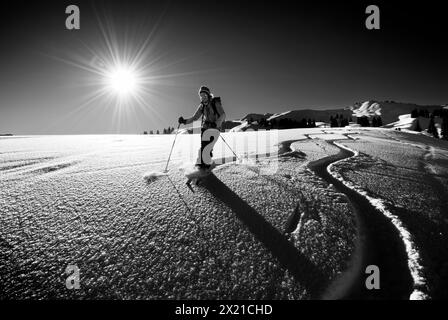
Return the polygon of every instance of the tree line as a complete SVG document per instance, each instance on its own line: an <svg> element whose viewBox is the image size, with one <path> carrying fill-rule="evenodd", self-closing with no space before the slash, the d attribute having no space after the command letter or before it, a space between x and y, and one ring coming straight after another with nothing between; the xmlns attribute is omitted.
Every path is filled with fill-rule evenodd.
<svg viewBox="0 0 448 320"><path fill-rule="evenodd" d="M345 117L341 114L336 114L335 116L331 115L329 120L330 124L330 127L343 127L348 126L351 121L352 123L352 117Z"/></svg>
<svg viewBox="0 0 448 320"><path fill-rule="evenodd" d="M428 110L426 109L418 109L416 108L411 111L411 118L416 118L421 117L426 118L430 118L430 114Z"/></svg>
<svg viewBox="0 0 448 320"><path fill-rule="evenodd" d="M255 122L257 122L259 129L282 129L305 128L312 128L316 127L316 123L315 119L305 118L300 119L302 120L297 120L289 118L285 118L268 120L264 118L260 119L261 120L256 121L252 118L247 119L248 124L252 124Z"/></svg>
<svg viewBox="0 0 448 320"><path fill-rule="evenodd" d="M167 128L163 128L163 129L162 133L158 130L155 131L155 132L152 130L149 131L149 134L147 130L142 133L145 135L150 134L151 135L156 134L172 134L174 132L175 128L173 127L169 127Z"/></svg>
<svg viewBox="0 0 448 320"><path fill-rule="evenodd" d="M357 118L357 124L358 124L363 127L379 127L383 126L382 118L379 116L374 116L371 121L369 118L370 117L364 116Z"/></svg>

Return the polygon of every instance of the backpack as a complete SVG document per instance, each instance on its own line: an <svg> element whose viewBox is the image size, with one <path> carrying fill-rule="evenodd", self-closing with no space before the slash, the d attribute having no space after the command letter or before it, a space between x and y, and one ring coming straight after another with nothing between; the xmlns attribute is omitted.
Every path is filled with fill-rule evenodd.
<svg viewBox="0 0 448 320"><path fill-rule="evenodd" d="M219 97L213 97L211 101L212 108L215 115L219 117L220 115L217 110L216 105L217 102L221 104L221 98ZM202 113L204 113L204 105L202 105Z"/></svg>
<svg viewBox="0 0 448 320"><path fill-rule="evenodd" d="M222 105L220 97L213 97L211 101L212 109L215 115L218 117L220 116L219 112L217 110L216 103L218 103ZM202 107L202 115L204 115L204 104ZM223 124L225 120L226 119L223 119Z"/></svg>

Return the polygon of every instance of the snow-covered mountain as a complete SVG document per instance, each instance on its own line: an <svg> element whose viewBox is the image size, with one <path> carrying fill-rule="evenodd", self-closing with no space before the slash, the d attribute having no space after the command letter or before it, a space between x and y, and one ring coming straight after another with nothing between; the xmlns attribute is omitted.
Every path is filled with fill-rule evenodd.
<svg viewBox="0 0 448 320"><path fill-rule="evenodd" d="M331 116L335 116L337 114L344 116L342 117L351 118L352 114L351 110L347 109L338 109L322 110L304 109L302 110L296 110L288 111L280 113L273 114L272 116L267 119L268 121L284 119L289 119L297 121L301 121L303 119L310 119L321 122L329 122Z"/></svg>
<svg viewBox="0 0 448 320"><path fill-rule="evenodd" d="M240 120L243 121L248 121L250 120L255 121L259 121L262 119L266 119L272 116L274 114L270 113L260 114L255 113L252 113L248 114Z"/></svg>
<svg viewBox="0 0 448 320"><path fill-rule="evenodd" d="M264 120L271 122L276 121L277 123L281 120L285 119L299 122L303 119L316 121L316 125L330 122L330 117L338 115L348 119L352 116L352 110L348 109L315 110L311 109L296 110L292 110L279 113L274 113L258 114L252 113L247 115L240 120L239 121L239 125L235 126L229 131L236 132L245 131L249 129L257 130L259 126L259 121ZM238 122L238 119L233 122Z"/></svg>
<svg viewBox="0 0 448 320"><path fill-rule="evenodd" d="M419 123L419 125L422 130L427 129L428 127L429 122L429 118L425 118L421 117L413 118L412 119L411 114L406 114L398 116L398 121L396 121L385 125L382 127L389 128L396 128L408 130L416 130L417 124L417 120Z"/></svg>
<svg viewBox="0 0 448 320"><path fill-rule="evenodd" d="M381 116L383 124L390 124L394 122L400 121L400 116L405 115L411 114L414 109L421 110L426 110L429 112L440 109L444 106L440 105L420 105L409 103L405 103L390 101L378 101L372 100L359 103L355 103L351 108L354 117L358 117L365 116L369 117L376 116Z"/></svg>

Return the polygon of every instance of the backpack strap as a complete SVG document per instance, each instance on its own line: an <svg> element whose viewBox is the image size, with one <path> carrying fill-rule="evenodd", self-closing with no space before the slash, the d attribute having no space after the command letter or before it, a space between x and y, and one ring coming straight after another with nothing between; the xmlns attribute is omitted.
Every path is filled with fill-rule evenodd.
<svg viewBox="0 0 448 320"><path fill-rule="evenodd" d="M201 119L201 127L203 127L204 123L204 108L205 108L204 104L201 103L202 108L201 111L202 114Z"/></svg>
<svg viewBox="0 0 448 320"><path fill-rule="evenodd" d="M215 115L220 116L219 112L217 111L216 104L217 103L221 104L221 100L220 97L214 97L211 102L212 103L212 107Z"/></svg>

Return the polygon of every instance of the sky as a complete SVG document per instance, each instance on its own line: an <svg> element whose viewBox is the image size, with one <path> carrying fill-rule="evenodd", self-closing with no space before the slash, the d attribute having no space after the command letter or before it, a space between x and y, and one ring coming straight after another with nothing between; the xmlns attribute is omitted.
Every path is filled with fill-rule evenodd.
<svg viewBox="0 0 448 320"><path fill-rule="evenodd" d="M296 109L329 109L346 107L367 100L390 100L423 104L448 104L447 20L440 3L429 1L419 4L409 1L375 2L380 10L380 30L368 30L365 26L367 1L304 2L280 0L274 1L237 0L217 1L168 0L150 1L38 1L8 0L2 2L0 29L0 133L27 134L93 134L136 133L176 126L178 116L190 117L199 103L197 91L201 85L208 85L214 94L221 97L228 119L239 119L250 113L280 112ZM80 8L80 30L67 30L65 8L74 3ZM124 93L116 88L116 70L127 70L130 65L134 71L126 71L117 82L133 88Z"/></svg>

